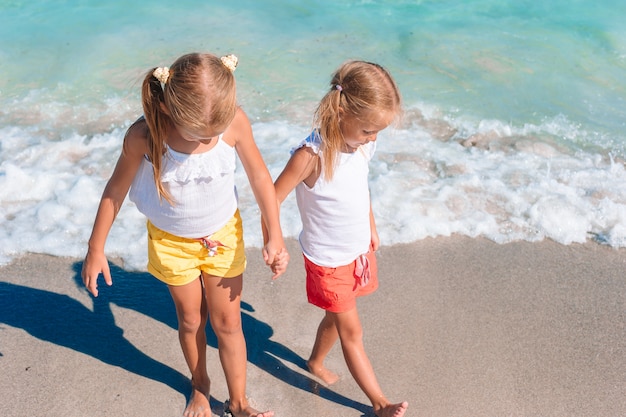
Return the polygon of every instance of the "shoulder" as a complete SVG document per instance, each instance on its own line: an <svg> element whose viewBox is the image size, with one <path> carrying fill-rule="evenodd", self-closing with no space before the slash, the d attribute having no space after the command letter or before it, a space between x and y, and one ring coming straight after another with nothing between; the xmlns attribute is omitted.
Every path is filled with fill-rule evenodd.
<svg viewBox="0 0 626 417"><path fill-rule="evenodd" d="M149 132L148 127L143 117L133 123L128 129L124 138L124 152L129 155L134 156L142 156L148 153L148 138Z"/></svg>
<svg viewBox="0 0 626 417"><path fill-rule="evenodd" d="M309 163L309 161L319 159L319 156L315 149L308 146L302 146L298 148L295 148L292 152L292 159L306 163Z"/></svg>
<svg viewBox="0 0 626 417"><path fill-rule="evenodd" d="M252 139L252 128L248 117L242 108L238 107L232 121L224 133L223 132L222 140L232 146L236 146L240 142Z"/></svg>
<svg viewBox="0 0 626 417"><path fill-rule="evenodd" d="M314 186L321 172L321 160L317 152L309 146L302 146L292 152L291 158L290 158L284 171L293 178L295 178L294 185L303 181L310 189Z"/></svg>
<svg viewBox="0 0 626 417"><path fill-rule="evenodd" d="M315 130L305 139L300 142L299 144L291 149L291 154L293 155L298 151L302 149L308 149L308 152L311 152L315 154L319 154L321 146L321 138L318 131Z"/></svg>

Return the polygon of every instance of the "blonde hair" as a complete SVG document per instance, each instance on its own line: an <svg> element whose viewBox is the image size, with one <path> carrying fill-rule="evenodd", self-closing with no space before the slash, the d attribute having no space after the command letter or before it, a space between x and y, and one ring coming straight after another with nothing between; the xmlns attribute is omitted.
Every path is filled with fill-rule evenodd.
<svg viewBox="0 0 626 417"><path fill-rule="evenodd" d="M153 166L155 184L159 195L172 204L171 197L161 183L162 158L165 152L167 134L172 122L193 131L210 128L213 132L223 132L233 120L237 109L235 81L232 70L219 57L206 53L190 53L180 57L168 68L164 68L168 74L163 78L162 68L153 68L146 74L142 86L142 102L145 119L148 127L148 156ZM163 110L162 105L167 109L168 113Z"/></svg>
<svg viewBox="0 0 626 417"><path fill-rule="evenodd" d="M326 178L331 179L335 168L337 157L344 145L344 140L340 126L340 112L343 112L344 116L360 118L367 112L376 111L390 111L396 115L401 113L401 95L394 80L388 71L378 64L362 61L348 61L340 66L332 76L330 84L330 89L321 100L315 113L315 125L319 130L321 138L321 147L324 164L324 174Z"/></svg>

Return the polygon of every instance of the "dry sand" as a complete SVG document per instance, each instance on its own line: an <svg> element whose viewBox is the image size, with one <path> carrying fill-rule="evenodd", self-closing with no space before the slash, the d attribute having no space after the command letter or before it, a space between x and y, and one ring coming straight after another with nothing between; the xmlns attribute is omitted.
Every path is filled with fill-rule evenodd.
<svg viewBox="0 0 626 417"><path fill-rule="evenodd" d="M409 416L583 416L626 416L626 252L594 244L564 246L553 242L497 244L481 239L453 237L424 240L413 244L384 247L378 253L381 286L376 293L358 302L365 333L365 345L383 388L392 401L409 400ZM113 260L114 287L106 288L101 283L101 296L94 300L79 283L80 260L30 254L0 269L0 416L112 416L180 416L188 393L188 373L178 344L174 310L166 289L146 273L126 272ZM257 249L250 249L244 291L243 322L249 348L248 394L262 408L272 408L278 417L344 417L371 416L367 401L350 376L338 346L331 351L327 365L343 376L333 387L324 387L303 370L322 312L306 303L302 260L295 242L288 242L292 259L288 272L273 283ZM212 409L217 414L227 396L213 336L209 341L209 370L213 378Z"/></svg>

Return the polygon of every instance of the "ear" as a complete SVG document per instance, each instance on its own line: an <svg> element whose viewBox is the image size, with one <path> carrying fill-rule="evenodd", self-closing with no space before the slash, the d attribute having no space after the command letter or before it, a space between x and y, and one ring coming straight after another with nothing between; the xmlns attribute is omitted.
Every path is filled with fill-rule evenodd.
<svg viewBox="0 0 626 417"><path fill-rule="evenodd" d="M164 113L169 116L171 116L170 112L166 105L162 102L159 102L160 110Z"/></svg>

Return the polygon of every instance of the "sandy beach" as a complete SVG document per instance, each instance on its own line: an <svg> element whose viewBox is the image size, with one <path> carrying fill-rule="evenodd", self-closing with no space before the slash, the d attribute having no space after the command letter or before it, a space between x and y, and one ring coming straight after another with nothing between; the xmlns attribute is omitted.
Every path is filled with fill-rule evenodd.
<svg viewBox="0 0 626 417"><path fill-rule="evenodd" d="M381 286L376 293L358 302L365 331L365 344L381 385L391 400L410 402L408 416L582 416L605 417L626 415L626 252L592 243L564 246L553 242L496 244L487 240L452 236L381 248L378 255ZM173 306L166 289L147 273L128 272L112 258L113 287L100 286L101 295L94 300L79 283L81 260L30 254L0 269L0 415L7 417L38 416L181 416L189 389L188 373L178 344ZM358 417L371 415L368 402L350 376L338 345L331 352L327 365L342 375L341 381L330 387L322 385L303 369L322 312L306 303L302 260L296 242L289 242L292 261L286 274L273 283L257 249L248 249L249 265L245 278L242 315L249 350L248 393L253 403L276 411L276 416ZM213 378L211 407L218 416L227 394L213 336L208 342L209 370Z"/></svg>

